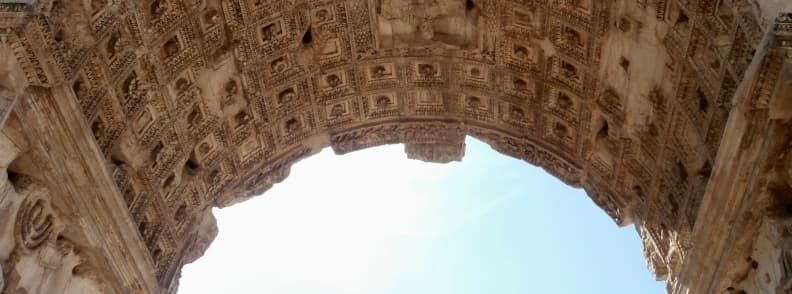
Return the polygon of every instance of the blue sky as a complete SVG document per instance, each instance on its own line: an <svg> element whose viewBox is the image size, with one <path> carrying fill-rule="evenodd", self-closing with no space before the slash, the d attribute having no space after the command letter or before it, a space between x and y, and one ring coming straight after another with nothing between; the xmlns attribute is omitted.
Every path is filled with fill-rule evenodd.
<svg viewBox="0 0 792 294"><path fill-rule="evenodd" d="M222 210L215 209L220 233L203 257L185 267L180 282L180 294L202 293L352 294L375 293L390 294L571 293L646 294L665 293L665 284L652 280L642 256L639 238L633 227L618 228L581 190L569 187L539 168L498 153L482 142L468 137L465 157L462 163L432 164L406 159L402 145L381 146L337 157L329 148L294 165L288 180L276 185L262 196Z"/></svg>

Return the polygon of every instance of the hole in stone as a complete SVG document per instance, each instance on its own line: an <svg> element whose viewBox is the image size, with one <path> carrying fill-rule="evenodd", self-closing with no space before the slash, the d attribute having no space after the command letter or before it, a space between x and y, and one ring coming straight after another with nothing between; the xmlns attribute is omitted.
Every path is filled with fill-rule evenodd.
<svg viewBox="0 0 792 294"><path fill-rule="evenodd" d="M782 218L786 219L792 216L792 186L790 186L785 183L777 181L773 181L768 184L767 189L771 197L766 209L768 213L767 214L772 217L781 219Z"/></svg>
<svg viewBox="0 0 792 294"><path fill-rule="evenodd" d="M163 50L166 57L170 57L175 55L179 53L180 47L178 39L176 36L174 36L163 44Z"/></svg>
<svg viewBox="0 0 792 294"><path fill-rule="evenodd" d="M196 174L200 166L194 159L190 158L185 163L184 168L186 173L192 175Z"/></svg>
<svg viewBox="0 0 792 294"><path fill-rule="evenodd" d="M113 165L120 166L126 163L124 160L119 158L118 155L114 154L113 153L110 157L111 162Z"/></svg>
<svg viewBox="0 0 792 294"><path fill-rule="evenodd" d="M304 34L302 38L302 42L304 45L308 45L312 43L313 40L312 35L312 31L311 27L309 27Z"/></svg>
<svg viewBox="0 0 792 294"><path fill-rule="evenodd" d="M20 192L39 180L33 176L39 174L38 166L32 164L29 157L25 156L16 158L9 164L6 170L6 176L9 182L15 191Z"/></svg>
<svg viewBox="0 0 792 294"><path fill-rule="evenodd" d="M706 97L699 89L698 94L698 107L700 112L707 112L709 105L708 99Z"/></svg>
<svg viewBox="0 0 792 294"><path fill-rule="evenodd" d="M629 69L630 63L630 61L624 57L621 57L620 60L619 64L626 73Z"/></svg>
<svg viewBox="0 0 792 294"><path fill-rule="evenodd" d="M465 4L466 10L470 11L471 10L475 8L475 4L473 0L466 0Z"/></svg>
<svg viewBox="0 0 792 294"><path fill-rule="evenodd" d="M250 121L250 117L247 112L243 111L241 111L234 116L236 117L234 117L237 124L238 125L243 125L249 122Z"/></svg>
<svg viewBox="0 0 792 294"><path fill-rule="evenodd" d="M651 137L655 137L659 136L659 129L656 124L652 123L650 123L648 127L648 132Z"/></svg>
<svg viewBox="0 0 792 294"><path fill-rule="evenodd" d="M9 169L7 171L7 178L10 183L14 186L17 186L18 182L21 178L20 174L16 172Z"/></svg>
<svg viewBox="0 0 792 294"><path fill-rule="evenodd" d="M676 163L677 171L679 178L684 182L686 182L688 178L688 173L686 168L682 162L681 161L677 161Z"/></svg>
<svg viewBox="0 0 792 294"><path fill-rule="evenodd" d="M152 254L152 259L156 261L155 262L157 261L162 252L162 250L158 248L156 248L152 251L151 256Z"/></svg>
<svg viewBox="0 0 792 294"><path fill-rule="evenodd" d="M231 96L237 95L239 91L239 87L237 84L236 80L232 79L225 83L224 89L226 94L226 95Z"/></svg>
<svg viewBox="0 0 792 294"><path fill-rule="evenodd" d="M609 125L607 121L603 121L603 124L597 133L596 138L599 139L603 139L608 137L609 135Z"/></svg>
<svg viewBox="0 0 792 294"><path fill-rule="evenodd" d="M677 17L676 24L686 24L689 20L687 15L681 12L680 11L680 15Z"/></svg>
<svg viewBox="0 0 792 294"><path fill-rule="evenodd" d="M105 126L101 119L97 119L92 123L91 127L91 130L94 135L95 139L99 139L104 135L105 127Z"/></svg>
<svg viewBox="0 0 792 294"><path fill-rule="evenodd" d="M643 190L641 186L639 185L634 185L633 187L632 185L632 190L637 196L642 197L644 196Z"/></svg>
<svg viewBox="0 0 792 294"><path fill-rule="evenodd" d="M708 159L703 165L697 174L701 177L706 180L707 178L708 180L711 175L712 167Z"/></svg>
<svg viewBox="0 0 792 294"><path fill-rule="evenodd" d="M477 68L472 68L470 71L470 75L473 77L478 78L481 76L481 71Z"/></svg>
<svg viewBox="0 0 792 294"><path fill-rule="evenodd" d="M82 89L83 85L83 81L81 80L77 80L73 83L72 88L73 92L78 95Z"/></svg>
<svg viewBox="0 0 792 294"><path fill-rule="evenodd" d="M147 232L148 227L148 223L145 221L141 221L138 226L138 230L143 237L145 237Z"/></svg>
<svg viewBox="0 0 792 294"><path fill-rule="evenodd" d="M56 42L61 43L63 42L65 37L63 36L65 35L63 30L61 29L60 29L56 31L53 37L53 38Z"/></svg>

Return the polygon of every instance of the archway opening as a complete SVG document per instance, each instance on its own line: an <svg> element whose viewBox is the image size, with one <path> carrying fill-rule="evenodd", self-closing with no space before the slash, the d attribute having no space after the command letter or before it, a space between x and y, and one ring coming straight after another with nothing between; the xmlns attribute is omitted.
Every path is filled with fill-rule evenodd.
<svg viewBox="0 0 792 294"><path fill-rule="evenodd" d="M468 137L465 160L446 164L435 164L405 159L402 145L387 145L338 156L328 149L294 165L288 180L275 186L263 195L231 207L215 210L220 233L202 258L184 267L180 284L180 293L213 293L221 291L235 293L664 293L664 283L654 281L646 266L638 236L632 228L619 228L582 190L570 187L539 168L493 151L487 144Z"/></svg>

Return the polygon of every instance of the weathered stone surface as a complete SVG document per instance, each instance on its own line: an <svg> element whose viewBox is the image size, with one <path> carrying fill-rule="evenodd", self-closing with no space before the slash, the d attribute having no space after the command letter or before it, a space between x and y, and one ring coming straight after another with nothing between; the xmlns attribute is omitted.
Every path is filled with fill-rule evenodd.
<svg viewBox="0 0 792 294"><path fill-rule="evenodd" d="M201 256L217 232L211 208L236 203L261 193L288 177L290 165L330 145L339 154L385 144L404 143L408 158L445 163L463 158L465 135L477 137L502 153L537 165L572 186L581 187L618 225L636 224L651 272L668 282L669 293L766 293L791 288L790 225L792 196L792 16L792 4L777 0L530 0L410 1L406 0L316 1L249 0L125 0L0 2L0 169L9 176L0 179L0 261L6 293L68 292L149 293L176 292L181 267Z"/></svg>

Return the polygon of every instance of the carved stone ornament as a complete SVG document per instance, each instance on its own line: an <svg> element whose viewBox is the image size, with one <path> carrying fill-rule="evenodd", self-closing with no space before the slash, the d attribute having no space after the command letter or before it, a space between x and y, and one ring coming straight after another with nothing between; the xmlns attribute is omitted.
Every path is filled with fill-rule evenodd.
<svg viewBox="0 0 792 294"><path fill-rule="evenodd" d="M201 256L215 235L212 208L230 205L261 194L288 176L291 165L329 146L340 154L386 144L404 144L407 158L440 163L462 160L467 135L483 141L499 152L540 167L568 185L581 188L619 226L634 224L652 274L668 282L669 293L760 293L778 285L790 264L786 247L763 249L762 240L780 241L778 236L759 229L772 214L767 209L768 195L786 189L778 183L792 184L790 157L787 143L792 72L792 4L776 0L330 0L326 1L222 0L61 1L0 1L0 135L10 143L0 146L0 154L20 154L3 168L22 170L45 182L22 189L27 183L13 182L21 190L12 238L24 256L3 264L5 285L29 282L45 273L20 271L28 280L8 273L29 266L30 255L37 254L54 275L89 257L102 274L90 277L106 292L176 293L182 266ZM77 244L60 267L55 264L59 244ZM754 269L746 256L760 264Z"/></svg>
<svg viewBox="0 0 792 294"><path fill-rule="evenodd" d="M17 236L21 246L29 250L33 250L38 248L48 241L52 240L55 227L54 223L55 219L47 200L37 194L44 191L37 191L32 193L22 201L17 213L16 226ZM42 190L45 188L33 188L38 190Z"/></svg>

